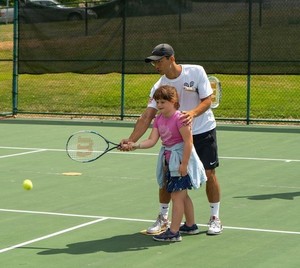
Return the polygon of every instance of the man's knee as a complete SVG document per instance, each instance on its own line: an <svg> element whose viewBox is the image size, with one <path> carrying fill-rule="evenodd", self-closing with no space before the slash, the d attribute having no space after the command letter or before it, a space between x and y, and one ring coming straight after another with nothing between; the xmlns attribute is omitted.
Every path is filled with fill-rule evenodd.
<svg viewBox="0 0 300 268"><path fill-rule="evenodd" d="M211 169L209 170L205 170L207 178L207 181L208 183L212 183L217 180L215 172L215 169Z"/></svg>

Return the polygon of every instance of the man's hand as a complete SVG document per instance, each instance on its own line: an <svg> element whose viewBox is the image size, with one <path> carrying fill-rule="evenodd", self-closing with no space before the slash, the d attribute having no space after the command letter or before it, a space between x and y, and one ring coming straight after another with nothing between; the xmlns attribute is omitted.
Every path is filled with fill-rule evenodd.
<svg viewBox="0 0 300 268"><path fill-rule="evenodd" d="M192 123L193 117L193 113L190 111L181 111L181 115L180 117L184 125L191 125Z"/></svg>
<svg viewBox="0 0 300 268"><path fill-rule="evenodd" d="M118 146L118 150L123 151L132 151L136 149L140 148L140 147L139 143L135 143L128 140L130 139L123 139L121 142L119 148Z"/></svg>
<svg viewBox="0 0 300 268"><path fill-rule="evenodd" d="M211 104L211 96L206 97L208 98L201 99L201 101L198 106L191 110L187 111L181 111L182 114L181 115L182 122L186 125L191 125L194 117L200 116L202 114L210 108Z"/></svg>
<svg viewBox="0 0 300 268"><path fill-rule="evenodd" d="M129 145L131 142L129 139L122 139L120 143L120 147L119 145L118 150L123 151L128 151L132 150Z"/></svg>

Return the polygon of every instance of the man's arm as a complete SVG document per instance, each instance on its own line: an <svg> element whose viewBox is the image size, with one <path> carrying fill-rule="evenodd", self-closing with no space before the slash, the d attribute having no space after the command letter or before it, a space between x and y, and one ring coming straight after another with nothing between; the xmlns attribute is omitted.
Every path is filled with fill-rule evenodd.
<svg viewBox="0 0 300 268"><path fill-rule="evenodd" d="M136 142L142 137L149 127L152 121L156 114L157 110L154 108L147 107L145 111L143 113L138 119L131 134L128 139L123 139L121 142L121 147L123 143L124 144L128 143L128 141L135 142Z"/></svg>
<svg viewBox="0 0 300 268"><path fill-rule="evenodd" d="M185 124L189 124L192 122L193 118L199 116L205 112L210 108L211 104L211 96L206 97L208 98L201 99L201 102L195 108L188 111L183 111L182 119L183 118L184 118L184 122Z"/></svg>
<svg viewBox="0 0 300 268"><path fill-rule="evenodd" d="M211 104L211 95L206 98L202 99L201 98L201 103L193 109L187 112L190 113L192 117L196 117L199 116L205 112L210 108Z"/></svg>

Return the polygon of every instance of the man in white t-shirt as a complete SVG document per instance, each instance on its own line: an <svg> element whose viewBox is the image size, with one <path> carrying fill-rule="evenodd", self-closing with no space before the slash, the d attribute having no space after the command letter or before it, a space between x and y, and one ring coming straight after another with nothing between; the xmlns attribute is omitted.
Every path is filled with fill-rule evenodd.
<svg viewBox="0 0 300 268"><path fill-rule="evenodd" d="M151 89L150 98L147 107L136 123L133 131L128 139L123 139L120 144L125 144L129 141L135 142L139 140L147 130L156 114L157 110L156 103L152 97L156 89L163 85L167 85L174 86L177 90L179 96L180 108L186 124L192 124L192 129L194 145L198 155L205 168L207 178L206 189L207 198L210 204L210 216L207 234L212 235L220 234L223 228L219 218L220 196L220 187L216 176L215 169L219 164L217 149L216 128L216 122L211 107L211 96L213 92L205 70L202 66L184 64L180 65L176 63L174 50L169 44L160 44L154 48L150 56L145 59L145 62L151 63L162 76ZM154 224L147 229L147 233L155 234L165 230L168 226L168 215L170 199L170 195L163 186L159 191L160 212ZM180 232L188 234L194 234L199 233L196 226L188 226L185 224L180 227Z"/></svg>

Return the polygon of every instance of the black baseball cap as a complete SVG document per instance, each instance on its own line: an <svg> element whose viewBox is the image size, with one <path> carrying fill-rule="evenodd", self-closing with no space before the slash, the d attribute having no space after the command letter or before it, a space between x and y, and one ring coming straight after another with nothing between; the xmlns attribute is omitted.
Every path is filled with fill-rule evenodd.
<svg viewBox="0 0 300 268"><path fill-rule="evenodd" d="M174 55L174 51L172 47L168 44L158 44L153 50L151 54L151 56L147 57L145 60L146 63L150 63L148 62L159 60L164 57L168 57Z"/></svg>

